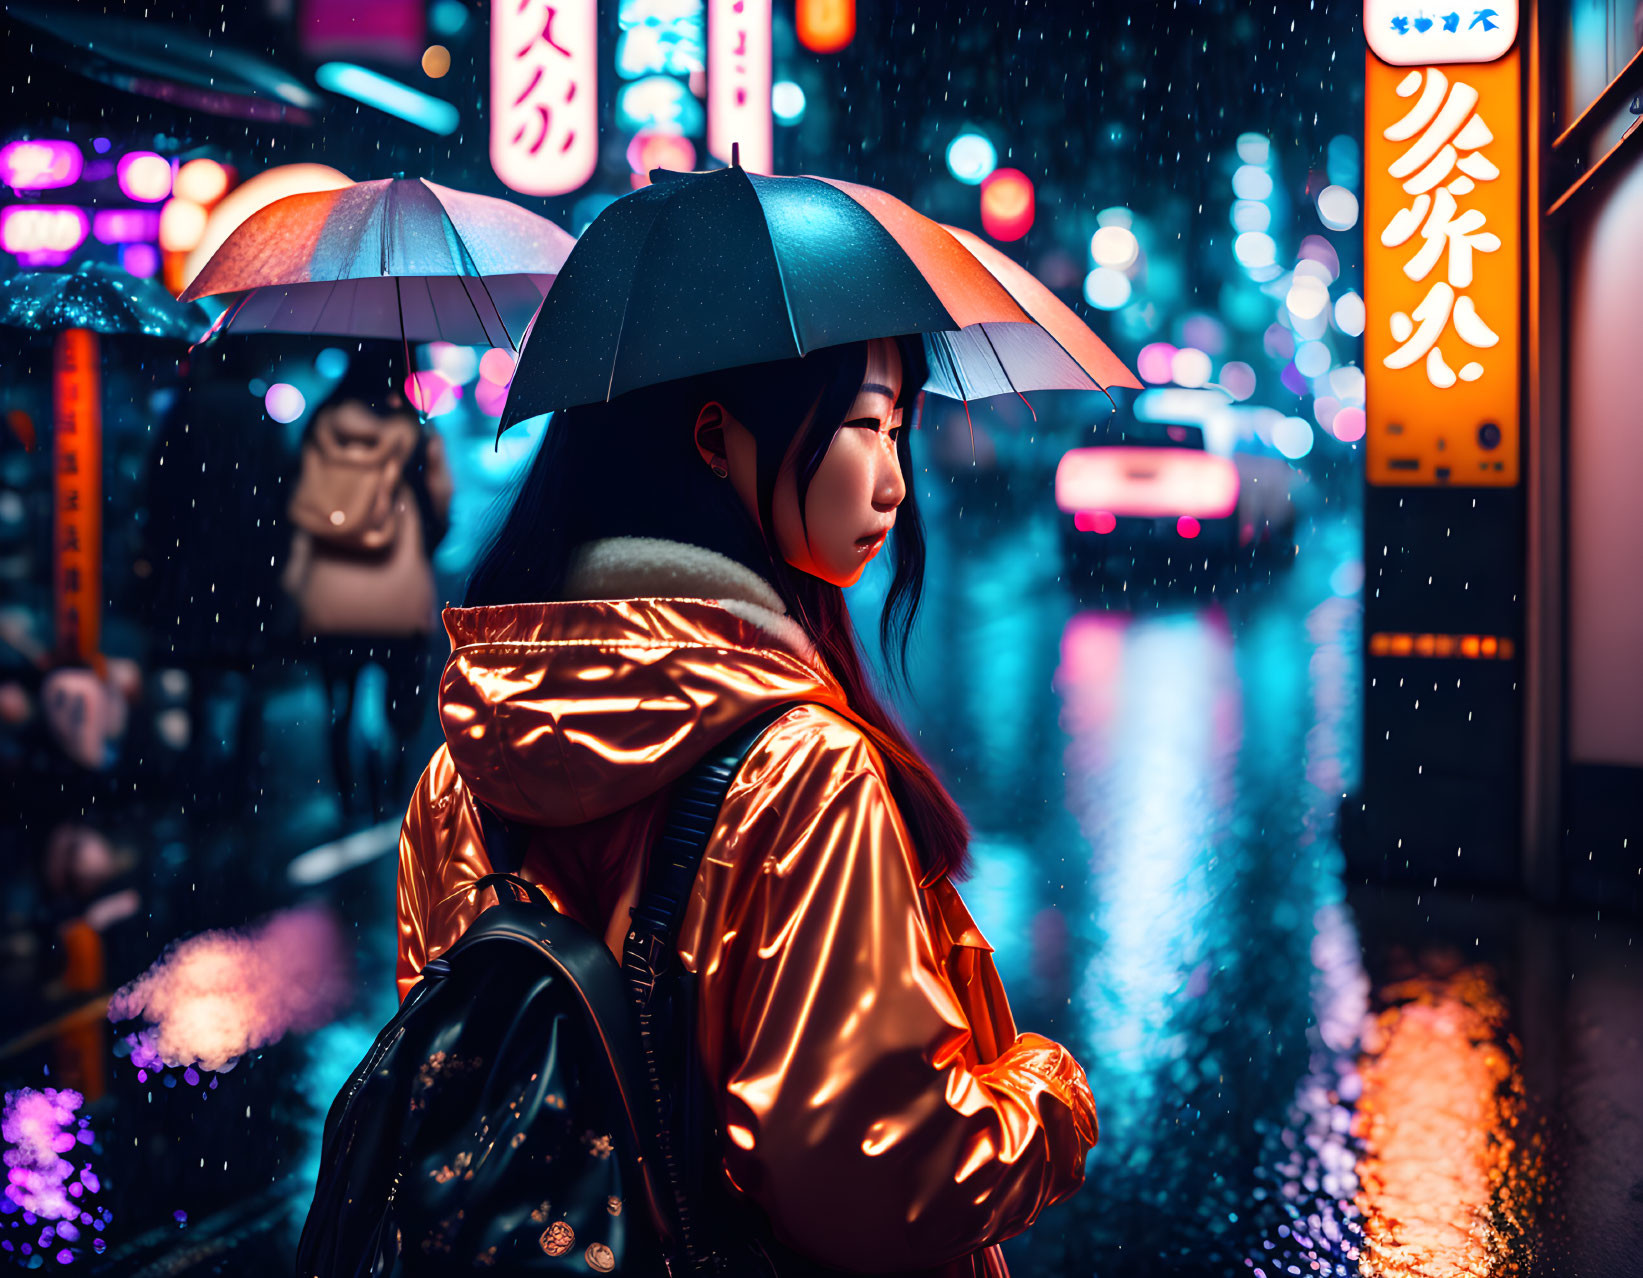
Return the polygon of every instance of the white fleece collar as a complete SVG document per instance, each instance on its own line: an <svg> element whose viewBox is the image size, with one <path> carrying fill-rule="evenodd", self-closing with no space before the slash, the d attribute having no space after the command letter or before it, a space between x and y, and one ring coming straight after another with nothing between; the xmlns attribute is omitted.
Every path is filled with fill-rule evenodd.
<svg viewBox="0 0 1643 1278"><path fill-rule="evenodd" d="M662 538L618 537L596 540L581 547L573 559L564 590L564 599L686 598L707 599L757 627L786 648L808 661L817 660L814 648L801 626L787 614L780 596L764 578L733 559L703 547Z"/></svg>

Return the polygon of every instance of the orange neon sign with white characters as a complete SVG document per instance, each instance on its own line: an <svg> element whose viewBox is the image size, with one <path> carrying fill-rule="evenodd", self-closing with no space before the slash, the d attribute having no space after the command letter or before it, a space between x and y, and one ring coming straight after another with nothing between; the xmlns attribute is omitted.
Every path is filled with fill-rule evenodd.
<svg viewBox="0 0 1643 1278"><path fill-rule="evenodd" d="M95 660L100 644L101 568L101 473L102 459L99 342L96 334L84 329L67 329L56 337L54 365L54 572L55 640L59 659L80 662Z"/></svg>
<svg viewBox="0 0 1643 1278"><path fill-rule="evenodd" d="M1494 62L1394 67L1367 53L1364 218L1368 480L1377 485L1511 486L1519 482L1521 168L1520 59L1515 48Z"/></svg>

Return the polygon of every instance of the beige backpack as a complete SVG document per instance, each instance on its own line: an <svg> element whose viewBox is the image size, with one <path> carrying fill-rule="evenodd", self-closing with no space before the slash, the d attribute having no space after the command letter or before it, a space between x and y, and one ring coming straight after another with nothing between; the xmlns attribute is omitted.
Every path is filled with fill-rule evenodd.
<svg viewBox="0 0 1643 1278"><path fill-rule="evenodd" d="M401 521L396 514L396 500L407 460L416 443L416 428L401 420L376 418L358 405L345 402L325 414L303 446L300 477L288 510L290 521L326 545L354 551L383 551L393 546Z"/></svg>

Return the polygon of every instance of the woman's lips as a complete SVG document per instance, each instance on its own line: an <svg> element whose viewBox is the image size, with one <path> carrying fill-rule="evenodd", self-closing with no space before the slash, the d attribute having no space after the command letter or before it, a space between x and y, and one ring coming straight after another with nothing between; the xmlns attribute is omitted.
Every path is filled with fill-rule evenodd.
<svg viewBox="0 0 1643 1278"><path fill-rule="evenodd" d="M857 539L855 544L860 551L875 552L881 548L888 535L888 529L875 535Z"/></svg>

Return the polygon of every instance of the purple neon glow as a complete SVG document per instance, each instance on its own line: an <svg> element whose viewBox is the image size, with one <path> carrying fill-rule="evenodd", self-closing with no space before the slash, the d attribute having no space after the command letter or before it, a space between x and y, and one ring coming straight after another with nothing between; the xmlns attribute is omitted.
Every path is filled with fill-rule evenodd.
<svg viewBox="0 0 1643 1278"><path fill-rule="evenodd" d="M71 185L80 178L83 168L83 156L78 146L66 140L19 140L0 147L0 181L16 191L50 189Z"/></svg>
<svg viewBox="0 0 1643 1278"><path fill-rule="evenodd" d="M77 1198L100 1190L100 1182L87 1167L78 1167L66 1156L91 1140L86 1119L76 1117L84 1098L73 1089L23 1089L6 1093L0 1132L5 1141L6 1200L24 1213L24 1223L32 1225L38 1220L69 1222L83 1217ZM69 1242L79 1237L73 1225L61 1225L50 1231Z"/></svg>
<svg viewBox="0 0 1643 1278"><path fill-rule="evenodd" d="M97 211L93 217L92 228L95 239L105 244L115 244L157 240L159 228L159 213L152 209L114 209Z"/></svg>

